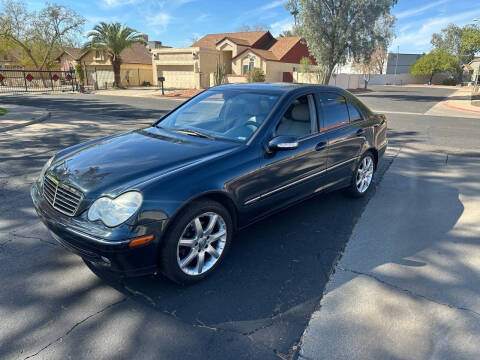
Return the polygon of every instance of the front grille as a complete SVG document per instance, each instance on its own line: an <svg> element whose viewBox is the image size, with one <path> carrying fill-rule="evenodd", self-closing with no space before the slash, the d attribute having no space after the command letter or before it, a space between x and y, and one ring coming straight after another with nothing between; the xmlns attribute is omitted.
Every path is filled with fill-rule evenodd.
<svg viewBox="0 0 480 360"><path fill-rule="evenodd" d="M80 191L69 186L61 183L47 175L45 175L43 185L43 194L44 198L48 201L53 208L66 215L70 216L74 216L78 208L83 197L83 195Z"/></svg>

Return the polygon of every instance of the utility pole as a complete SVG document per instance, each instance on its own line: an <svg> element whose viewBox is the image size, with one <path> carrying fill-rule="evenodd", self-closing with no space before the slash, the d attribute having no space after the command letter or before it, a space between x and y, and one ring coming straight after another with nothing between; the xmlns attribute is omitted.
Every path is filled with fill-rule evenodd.
<svg viewBox="0 0 480 360"><path fill-rule="evenodd" d="M394 80L394 85L396 85L397 68L398 66L399 50L399 46L397 46L397 52L396 63L395 67Z"/></svg>

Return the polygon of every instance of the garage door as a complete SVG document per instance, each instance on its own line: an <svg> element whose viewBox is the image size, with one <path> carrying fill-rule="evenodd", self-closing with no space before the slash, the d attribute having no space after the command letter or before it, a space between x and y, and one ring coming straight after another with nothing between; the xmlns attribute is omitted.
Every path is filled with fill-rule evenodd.
<svg viewBox="0 0 480 360"><path fill-rule="evenodd" d="M171 66L158 66L157 71L159 77L162 76L165 78L164 87L169 88L188 89L195 88L195 75L193 65Z"/></svg>

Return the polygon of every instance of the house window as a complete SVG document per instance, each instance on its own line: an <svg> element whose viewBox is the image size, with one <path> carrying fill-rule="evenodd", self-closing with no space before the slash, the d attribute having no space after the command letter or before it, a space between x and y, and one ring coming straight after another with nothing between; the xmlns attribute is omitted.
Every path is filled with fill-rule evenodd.
<svg viewBox="0 0 480 360"><path fill-rule="evenodd" d="M296 72L296 67L293 67L292 71L295 72Z"/></svg>
<svg viewBox="0 0 480 360"><path fill-rule="evenodd" d="M100 51L96 50L95 53L95 59L100 59Z"/></svg>
<svg viewBox="0 0 480 360"><path fill-rule="evenodd" d="M245 75L248 71L249 69L249 65L243 65L242 68L242 75Z"/></svg>

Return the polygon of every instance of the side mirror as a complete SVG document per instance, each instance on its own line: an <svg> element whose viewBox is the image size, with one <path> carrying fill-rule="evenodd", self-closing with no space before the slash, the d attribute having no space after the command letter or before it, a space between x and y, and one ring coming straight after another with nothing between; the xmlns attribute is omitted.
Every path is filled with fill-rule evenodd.
<svg viewBox="0 0 480 360"><path fill-rule="evenodd" d="M268 148L270 151L287 150L293 150L297 148L298 148L298 140L296 137L292 136L277 136L270 140L268 144Z"/></svg>

